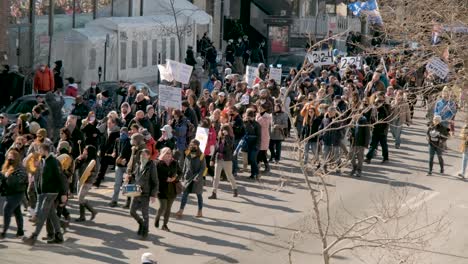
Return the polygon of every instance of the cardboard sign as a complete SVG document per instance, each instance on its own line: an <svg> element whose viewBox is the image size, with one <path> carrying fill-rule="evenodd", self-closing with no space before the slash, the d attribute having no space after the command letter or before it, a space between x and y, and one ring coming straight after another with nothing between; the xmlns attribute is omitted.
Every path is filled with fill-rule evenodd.
<svg viewBox="0 0 468 264"><path fill-rule="evenodd" d="M449 72L449 68L448 65L439 58L433 57L430 61L426 66L426 70L442 79L445 79L447 76Z"/></svg>
<svg viewBox="0 0 468 264"><path fill-rule="evenodd" d="M158 65L158 68L161 79L170 82L172 82L174 79L172 75L169 71L165 65Z"/></svg>
<svg viewBox="0 0 468 264"><path fill-rule="evenodd" d="M174 79L175 80L182 83L183 84L188 84L190 80L191 75L193 68L194 67L186 64L171 60L167 60L167 68L168 70L172 75Z"/></svg>
<svg viewBox="0 0 468 264"><path fill-rule="evenodd" d="M247 94L243 94L245 95L242 95L240 102L243 105L249 105L250 101L250 96Z"/></svg>
<svg viewBox="0 0 468 264"><path fill-rule="evenodd" d="M164 107L168 108L181 109L182 95L181 96L182 89L180 88L163 85L159 85L159 104L162 109Z"/></svg>
<svg viewBox="0 0 468 264"><path fill-rule="evenodd" d="M257 73L258 69L257 67L247 66L246 69L246 81L249 87L253 87L254 83Z"/></svg>
<svg viewBox="0 0 468 264"><path fill-rule="evenodd" d="M361 69L362 67L362 61L361 57L342 57L340 63L340 67L341 69L345 69L349 66L355 64L357 69Z"/></svg>
<svg viewBox="0 0 468 264"><path fill-rule="evenodd" d="M200 150L204 153L207 146L209 133L209 128L197 127L195 138L197 140L200 142Z"/></svg>
<svg viewBox="0 0 468 264"><path fill-rule="evenodd" d="M311 51L313 52L307 54L307 57L310 63L312 63L316 66L321 66L332 65L333 63L333 55L331 51L327 50L322 50L324 51Z"/></svg>
<svg viewBox="0 0 468 264"><path fill-rule="evenodd" d="M269 75L269 79L274 79L277 83L281 84L282 70L281 68L276 68L270 67Z"/></svg>

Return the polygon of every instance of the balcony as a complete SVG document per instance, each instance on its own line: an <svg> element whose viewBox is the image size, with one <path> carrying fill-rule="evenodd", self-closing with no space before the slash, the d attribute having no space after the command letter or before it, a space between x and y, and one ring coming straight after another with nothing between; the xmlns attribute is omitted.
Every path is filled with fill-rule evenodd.
<svg viewBox="0 0 468 264"><path fill-rule="evenodd" d="M357 31L361 32L361 22L359 18L343 16L335 15L320 15L316 17L298 18L293 19L293 22L291 31L291 35L295 37L306 37L310 34L315 35L319 39L323 38L327 35L330 30L335 34L341 33L347 31Z"/></svg>

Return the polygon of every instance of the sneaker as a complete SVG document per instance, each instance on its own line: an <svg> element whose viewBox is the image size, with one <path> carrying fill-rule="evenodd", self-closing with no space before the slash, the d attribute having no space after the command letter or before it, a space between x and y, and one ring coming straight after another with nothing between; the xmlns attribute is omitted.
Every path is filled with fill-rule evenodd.
<svg viewBox="0 0 468 264"><path fill-rule="evenodd" d="M387 159L383 159L381 162L382 164L387 163L390 161Z"/></svg>
<svg viewBox="0 0 468 264"><path fill-rule="evenodd" d="M444 174L444 169L442 167L440 170L441 175L442 174Z"/></svg>
<svg viewBox="0 0 468 264"><path fill-rule="evenodd" d="M366 158L364 161L365 163L370 164L371 162L371 160Z"/></svg>
<svg viewBox="0 0 468 264"><path fill-rule="evenodd" d="M356 172L355 177L361 177L362 176L362 172L361 171L357 171L357 174Z"/></svg>
<svg viewBox="0 0 468 264"><path fill-rule="evenodd" d="M161 229L164 231L169 232L171 232L167 225L164 225Z"/></svg>
<svg viewBox="0 0 468 264"><path fill-rule="evenodd" d="M431 176L432 174L432 172L430 170L427 174L427 176Z"/></svg>
<svg viewBox="0 0 468 264"><path fill-rule="evenodd" d="M22 230L18 230L16 234L16 238L22 238L24 235L24 231Z"/></svg>
<svg viewBox="0 0 468 264"><path fill-rule="evenodd" d="M464 179L465 179L465 177L462 173L458 173L458 176Z"/></svg>
<svg viewBox="0 0 468 264"><path fill-rule="evenodd" d="M107 205L112 208L117 207L117 202L116 201L112 201Z"/></svg>

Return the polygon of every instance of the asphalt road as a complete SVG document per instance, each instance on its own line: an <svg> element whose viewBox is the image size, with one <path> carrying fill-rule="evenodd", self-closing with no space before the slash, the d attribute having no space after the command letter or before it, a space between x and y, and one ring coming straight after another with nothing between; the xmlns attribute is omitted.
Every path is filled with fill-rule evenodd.
<svg viewBox="0 0 468 264"><path fill-rule="evenodd" d="M241 173L239 179L239 198L232 197L229 184L223 181L217 200L207 200L211 190L211 179L207 182L204 195L205 206L203 218L196 218L196 197L191 197L185 211L186 215L182 220L171 219L169 226L171 234L154 228L154 216L157 203L152 204L150 234L146 241L139 240L136 235L137 225L125 209L107 207L111 193L113 173L109 173L103 188L92 190L90 199L99 212L94 222L73 223L65 236L66 241L61 245L48 245L40 241L32 248L23 245L20 240L13 237L15 229L10 230L8 238L0 242L0 263L37 263L66 262L79 264L90 263L138 263L142 252L153 252L160 264L169 263L287 263L291 234L300 231L292 253L293 263L320 263L320 244L310 231L311 227L310 218L311 200L297 164L298 157L292 150L290 142L286 142L282 160L279 165L273 165L271 173L262 177L260 182L249 181L246 173ZM431 177L426 176L428 155L425 137L426 127L422 112L418 111L412 127L404 129L402 147L396 150L390 138L390 162L381 166L378 157L371 165L366 165L363 177L359 179L347 177L348 169L340 175L331 176L328 180L332 209L337 211L341 208L357 213L369 210L372 206L371 197L389 190L390 186L409 189L408 203L416 206L423 201L427 203L430 218L445 214L450 223L450 233L446 236L435 239L431 248L423 256L424 263L468 263L468 220L468 183L455 176L460 167L461 155L458 151L459 140L449 139L449 149L445 155L446 173L442 175L435 173ZM356 257L350 254L343 254L333 263L360 263ZM70 204L73 216L77 216L76 199ZM30 223L26 221L26 233L30 234L32 230ZM171 211L176 212L180 204L177 200ZM437 162L434 171L438 171Z"/></svg>

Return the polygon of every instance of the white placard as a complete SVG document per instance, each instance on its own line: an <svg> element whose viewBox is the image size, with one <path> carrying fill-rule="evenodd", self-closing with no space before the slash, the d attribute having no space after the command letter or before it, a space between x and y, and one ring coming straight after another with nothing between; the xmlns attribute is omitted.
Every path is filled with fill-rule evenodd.
<svg viewBox="0 0 468 264"><path fill-rule="evenodd" d="M168 108L181 109L182 96L181 92L182 89L180 88L163 85L159 85L159 104L161 108L166 107Z"/></svg>
<svg viewBox="0 0 468 264"><path fill-rule="evenodd" d="M253 87L254 82L257 74L258 69L257 67L247 66L246 69L246 81L249 87Z"/></svg>
<svg viewBox="0 0 468 264"><path fill-rule="evenodd" d="M207 146L209 134L209 129L201 127L197 127L195 138L197 140L200 142L200 150L204 153Z"/></svg>
<svg viewBox="0 0 468 264"><path fill-rule="evenodd" d="M269 79L274 79L277 83L281 84L282 70L281 68L276 68L270 67L269 75Z"/></svg>
<svg viewBox="0 0 468 264"><path fill-rule="evenodd" d="M313 52L307 54L307 57L310 63L312 63L316 66L321 66L332 65L333 63L333 56L331 51L325 50L323 51L311 51Z"/></svg>
<svg viewBox="0 0 468 264"><path fill-rule="evenodd" d="M245 95L242 95L240 102L243 105L249 105L250 101L250 96L247 94L243 94Z"/></svg>
<svg viewBox="0 0 468 264"><path fill-rule="evenodd" d="M426 70L442 79L445 79L447 76L449 72L449 68L448 65L439 58L434 57L431 60L426 66Z"/></svg>
<svg viewBox="0 0 468 264"><path fill-rule="evenodd" d="M361 69L362 67L362 61L361 57L342 57L340 61L340 69L345 69L349 66L355 64L357 69Z"/></svg>
<svg viewBox="0 0 468 264"><path fill-rule="evenodd" d="M167 68L168 70L172 75L174 79L175 80L182 83L183 84L188 84L190 80L191 75L193 68L194 67L186 64L171 60L167 60Z"/></svg>
<svg viewBox="0 0 468 264"><path fill-rule="evenodd" d="M164 65L158 65L158 68L161 79L170 82L172 82L174 79L172 75L169 71L167 67Z"/></svg>

